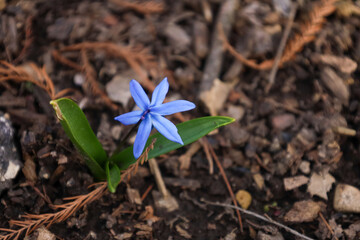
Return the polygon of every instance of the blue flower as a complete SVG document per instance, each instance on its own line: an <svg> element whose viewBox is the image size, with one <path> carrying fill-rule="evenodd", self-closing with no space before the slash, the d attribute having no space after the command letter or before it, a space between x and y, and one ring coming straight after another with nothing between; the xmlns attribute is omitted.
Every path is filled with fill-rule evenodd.
<svg viewBox="0 0 360 240"><path fill-rule="evenodd" d="M154 127L164 136L169 140L183 145L183 142L179 134L175 125L164 117L163 116L190 110L195 108L195 104L185 100L178 100L162 104L169 89L167 78L164 78L160 84L155 89L152 96L151 103L142 87L135 79L130 82L130 92L136 104L141 110L126 113L116 117L115 120L120 121L122 124L127 125L135 124L141 121L136 138L134 143L133 152L135 158L139 157L143 151L147 140L153 127Z"/></svg>

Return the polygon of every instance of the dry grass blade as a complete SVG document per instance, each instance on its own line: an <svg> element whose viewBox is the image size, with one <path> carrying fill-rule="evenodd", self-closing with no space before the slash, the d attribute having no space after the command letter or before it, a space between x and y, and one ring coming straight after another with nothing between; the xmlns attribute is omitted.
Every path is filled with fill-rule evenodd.
<svg viewBox="0 0 360 240"><path fill-rule="evenodd" d="M147 68L156 67L157 64L153 55L149 54L147 48L135 47L123 46L108 42L84 42L77 44L71 45L60 49L61 52L72 51L79 51L83 50L91 51L102 50L106 52L110 56L123 58L137 74L140 78L141 82L145 87L151 91L153 91L155 88L154 84L150 81L146 73L142 67L143 66Z"/></svg>
<svg viewBox="0 0 360 240"><path fill-rule="evenodd" d="M29 82L37 86L46 91L46 92L52 100L57 98L59 96L63 96L74 90L72 89L65 89L56 94L55 88L53 82L47 73L44 67L40 68L33 63L29 63L25 65L21 66L15 66L5 61L0 61L0 82L12 81L20 83L23 82Z"/></svg>
<svg viewBox="0 0 360 240"><path fill-rule="evenodd" d="M0 61L0 82L11 80L19 83L24 82L30 82L45 90L51 99L54 99L55 95L55 91L54 86L52 81L46 72L44 68L38 68L35 64L31 63L25 66L21 67L17 67L9 63L4 61Z"/></svg>
<svg viewBox="0 0 360 240"><path fill-rule="evenodd" d="M85 195L73 197L73 201L71 202L60 205L53 205L52 207L55 209L63 209L55 213L50 213L38 215L31 214L27 214L22 217L26 220L11 220L10 223L11 226L20 227L20 228L16 230L3 228L0 228L0 231L7 232L9 233L5 235L0 235L0 240L8 240L12 239L16 240L19 239L22 234L28 235L29 234L39 227L45 225L48 227L53 224L61 222L65 220L82 207L86 204L88 204L98 199L106 192L107 188L107 182L101 182L96 189Z"/></svg>
<svg viewBox="0 0 360 240"><path fill-rule="evenodd" d="M281 58L279 62L279 67L290 60L294 57L296 53L301 51L305 44L309 43L315 39L315 34L319 32L322 28L323 23L326 21L325 17L329 15L335 11L334 3L339 0L321 0L313 9L310 14L310 18L308 22L302 25L300 29L300 33L295 34L292 39L287 45ZM223 31L222 26L218 25L220 35L219 37L223 40L224 48L232 55L238 60L244 64L252 68L259 70L269 70L273 66L275 59L267 60L257 64L255 60L250 60L245 58L239 53L235 50L233 46L229 43Z"/></svg>
<svg viewBox="0 0 360 240"><path fill-rule="evenodd" d="M135 47L118 45L110 42L84 42L82 43L76 44L65 47L61 49L57 52L55 52L55 59L69 66L73 65L75 66L73 62L61 56L59 52L78 51L87 50L88 52L93 51L105 51L106 54L111 57L121 58L125 60L129 65L136 73L139 77L140 82L145 88L151 92L155 90L155 85L149 78L146 70L153 69L157 68L158 65L156 61L154 56L150 54L148 49L140 46ZM185 121L185 119L181 113L175 113L174 116L181 121ZM165 98L165 103L167 100Z"/></svg>
<svg viewBox="0 0 360 240"><path fill-rule="evenodd" d="M148 14L160 13L164 11L164 7L163 3L159 2L150 1L146 1L132 2L124 0L111 0L109 1L119 6L133 10L137 12L145 15Z"/></svg>
<svg viewBox="0 0 360 240"><path fill-rule="evenodd" d="M122 173L121 177L121 181L124 181L125 177L129 181L132 175L136 174L137 171L140 164L142 165L143 164L148 160L148 154L150 150L152 150L157 139L155 137L150 144L141 155L137 160L136 162L132 164L124 171Z"/></svg>
<svg viewBox="0 0 360 240"><path fill-rule="evenodd" d="M52 53L53 58L57 61L74 69L79 72L82 71L82 67L76 63L63 56L59 51L55 50L53 50Z"/></svg>
<svg viewBox="0 0 360 240"><path fill-rule="evenodd" d="M81 57L83 65L83 73L84 71L86 77L86 81L84 85L84 90L90 94L94 94L95 96L99 96L103 101L103 102L114 110L117 110L118 108L116 104L112 103L111 99L107 96L105 92L101 89L97 81L96 80L96 75L97 75L94 69L91 65L88 59L86 50L82 48L81 53Z"/></svg>
<svg viewBox="0 0 360 240"><path fill-rule="evenodd" d="M28 16L25 23L25 38L24 45L19 55L13 62L15 64L23 60L27 53L27 51L31 45L33 41L32 30L32 26L33 16Z"/></svg>

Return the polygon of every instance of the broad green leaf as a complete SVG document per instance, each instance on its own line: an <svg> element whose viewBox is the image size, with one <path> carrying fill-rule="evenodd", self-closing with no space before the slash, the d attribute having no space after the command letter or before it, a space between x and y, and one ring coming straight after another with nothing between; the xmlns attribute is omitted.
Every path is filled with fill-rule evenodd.
<svg viewBox="0 0 360 240"><path fill-rule="evenodd" d="M185 145L189 144L195 141L204 136L210 132L222 126L232 123L235 119L229 117L219 116L215 116L213 117L209 116L195 119L185 122L176 125L179 133ZM152 139L157 138L153 149L149 151L148 159L153 158L158 156L169 152L178 148L182 147L183 145L173 142L167 139L159 133L155 133L149 137L147 142L146 147L152 142ZM133 155L133 146L127 148L121 152L113 155L109 160L119 165L120 169L125 170L130 165L137 161L136 160Z"/></svg>
<svg viewBox="0 0 360 240"><path fill-rule="evenodd" d="M111 193L115 193L117 187L120 182L121 178L121 174L120 170L116 164L114 164L107 162L106 165L106 171L108 186L108 188Z"/></svg>
<svg viewBox="0 0 360 240"><path fill-rule="evenodd" d="M97 139L88 122L85 115L75 102L69 99L61 98L50 102L54 109L56 113L56 115L64 129L67 135L79 151L83 154L86 163L92 173L98 180L102 180L106 178L105 172L103 168L107 159L106 153L102 147L101 143Z"/></svg>

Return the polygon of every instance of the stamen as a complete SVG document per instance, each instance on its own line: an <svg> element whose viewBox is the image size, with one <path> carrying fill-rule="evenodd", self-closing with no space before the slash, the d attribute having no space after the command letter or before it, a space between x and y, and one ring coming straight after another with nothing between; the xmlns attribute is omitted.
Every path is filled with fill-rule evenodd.
<svg viewBox="0 0 360 240"><path fill-rule="evenodd" d="M144 120L147 113L148 114L150 111L150 109L146 109L148 110L144 111L143 115L141 116L141 120Z"/></svg>

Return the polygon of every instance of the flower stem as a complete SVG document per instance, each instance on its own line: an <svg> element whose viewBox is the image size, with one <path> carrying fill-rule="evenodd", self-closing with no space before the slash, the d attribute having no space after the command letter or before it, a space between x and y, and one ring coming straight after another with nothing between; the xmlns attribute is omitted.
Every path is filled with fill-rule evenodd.
<svg viewBox="0 0 360 240"><path fill-rule="evenodd" d="M113 155L117 154L121 152L122 148L130 136L136 129L140 124L142 120L139 120L136 125L133 125L135 126L131 128L127 134L121 141L115 150L112 155Z"/></svg>

